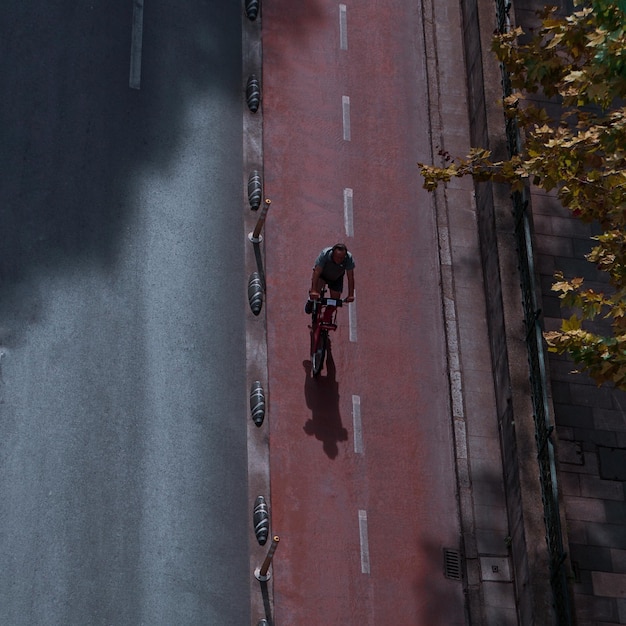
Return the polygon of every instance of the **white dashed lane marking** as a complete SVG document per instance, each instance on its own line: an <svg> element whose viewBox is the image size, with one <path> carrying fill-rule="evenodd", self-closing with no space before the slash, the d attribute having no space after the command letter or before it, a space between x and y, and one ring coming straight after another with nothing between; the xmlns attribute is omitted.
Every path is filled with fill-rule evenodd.
<svg viewBox="0 0 626 626"><path fill-rule="evenodd" d="M349 303L348 307L349 313L349 339L352 343L357 341L357 332L356 309L356 298L353 302ZM355 294L356 296L356 289Z"/></svg>
<svg viewBox="0 0 626 626"><path fill-rule="evenodd" d="M352 395L353 413L354 446L354 453L363 454L364 450L362 424L360 402L360 396L356 395Z"/></svg>
<svg viewBox="0 0 626 626"><path fill-rule="evenodd" d="M351 138L350 119L350 98L347 96L342 96L342 104L343 126L343 139L349 142Z"/></svg>
<svg viewBox="0 0 626 626"><path fill-rule="evenodd" d="M370 574L370 561L368 539L367 516L367 512L364 510L359 510L358 513L359 527L361 562L361 572L365 574Z"/></svg>
<svg viewBox="0 0 626 626"><path fill-rule="evenodd" d="M339 17L340 39L340 50L348 50L347 29L347 8L345 4L339 4Z"/></svg>
<svg viewBox="0 0 626 626"><path fill-rule="evenodd" d="M344 219L346 236L353 237L354 233L353 212L353 190L349 188L345 188L343 193L344 205Z"/></svg>
<svg viewBox="0 0 626 626"><path fill-rule="evenodd" d="M131 40L130 63L129 87L133 89L140 89L141 79L142 36L143 34L143 10L144 0L133 0L132 33Z"/></svg>

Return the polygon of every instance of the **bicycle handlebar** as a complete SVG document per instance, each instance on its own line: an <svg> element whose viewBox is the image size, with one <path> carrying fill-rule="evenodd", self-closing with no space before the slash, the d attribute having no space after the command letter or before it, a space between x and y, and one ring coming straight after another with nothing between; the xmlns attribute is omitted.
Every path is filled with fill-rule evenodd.
<svg viewBox="0 0 626 626"><path fill-rule="evenodd" d="M316 301L324 305L328 305L332 306L341 307L343 303L343 299L325 298L321 298Z"/></svg>

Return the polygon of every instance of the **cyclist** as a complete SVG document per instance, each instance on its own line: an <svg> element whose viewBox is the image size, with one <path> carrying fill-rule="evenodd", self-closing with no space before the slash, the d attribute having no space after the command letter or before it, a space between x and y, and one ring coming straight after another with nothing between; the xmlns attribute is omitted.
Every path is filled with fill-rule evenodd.
<svg viewBox="0 0 626 626"><path fill-rule="evenodd" d="M344 302L354 302L354 259L344 243L338 243L331 247L324 248L317 257L314 265L309 298L305 306L305 312L310 315L313 305L313 300L318 299L323 286L327 284L330 291L330 298L339 299L343 290L343 277L347 274L348 282L348 295Z"/></svg>

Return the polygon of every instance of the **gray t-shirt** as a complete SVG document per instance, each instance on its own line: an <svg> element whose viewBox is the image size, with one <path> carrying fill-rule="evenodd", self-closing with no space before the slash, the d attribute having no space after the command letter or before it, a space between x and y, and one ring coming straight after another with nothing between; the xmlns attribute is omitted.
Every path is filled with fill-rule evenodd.
<svg viewBox="0 0 626 626"><path fill-rule="evenodd" d="M315 262L315 266L319 266L322 267L322 275L326 280L331 281L337 280L339 278L344 274L346 270L352 270L355 266L354 260L350 252L347 252L346 256L341 264L337 264L332 258L333 247L329 247L322 250Z"/></svg>

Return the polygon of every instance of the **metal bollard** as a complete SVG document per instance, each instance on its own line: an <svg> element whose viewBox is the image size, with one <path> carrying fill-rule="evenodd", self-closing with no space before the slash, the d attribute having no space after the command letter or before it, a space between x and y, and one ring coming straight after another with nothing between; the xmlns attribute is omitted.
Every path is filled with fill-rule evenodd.
<svg viewBox="0 0 626 626"><path fill-rule="evenodd" d="M248 298L251 309L254 315L258 316L261 310L263 301L263 287L261 278L258 272L253 272L250 276L248 286Z"/></svg>
<svg viewBox="0 0 626 626"><path fill-rule="evenodd" d="M265 412L265 400L264 391L260 381L254 381L251 387L250 396L250 407L252 419L257 427L261 426L264 420Z"/></svg>
<svg viewBox="0 0 626 626"><path fill-rule="evenodd" d="M256 211L260 207L262 195L262 188L261 175L258 170L253 170L250 174L248 181L248 186L247 186L249 202L252 210Z"/></svg>
<svg viewBox="0 0 626 626"><path fill-rule="evenodd" d="M270 547L267 555L261 567L256 569L254 573L255 576L259 581L264 582L270 579L272 575L268 573L268 571L270 566L279 541L279 536L274 536Z"/></svg>
<svg viewBox="0 0 626 626"><path fill-rule="evenodd" d="M261 545L265 545L269 534L269 512L265 499L261 494L256 498L253 513L253 522L255 535L259 544Z"/></svg>
<svg viewBox="0 0 626 626"><path fill-rule="evenodd" d="M256 113L259 107L261 98L261 90L259 81L256 76L253 74L249 76L247 83L246 94L247 104L251 112Z"/></svg>
<svg viewBox="0 0 626 626"><path fill-rule="evenodd" d="M252 243L257 244L261 242L263 238L260 234L266 219L267 213L271 205L271 201L269 198L265 200L264 206L259 216L257 223L253 232L249 233L248 237Z"/></svg>
<svg viewBox="0 0 626 626"><path fill-rule="evenodd" d="M245 7L246 14L249 20L253 21L257 18L259 10L260 0L246 0Z"/></svg>

